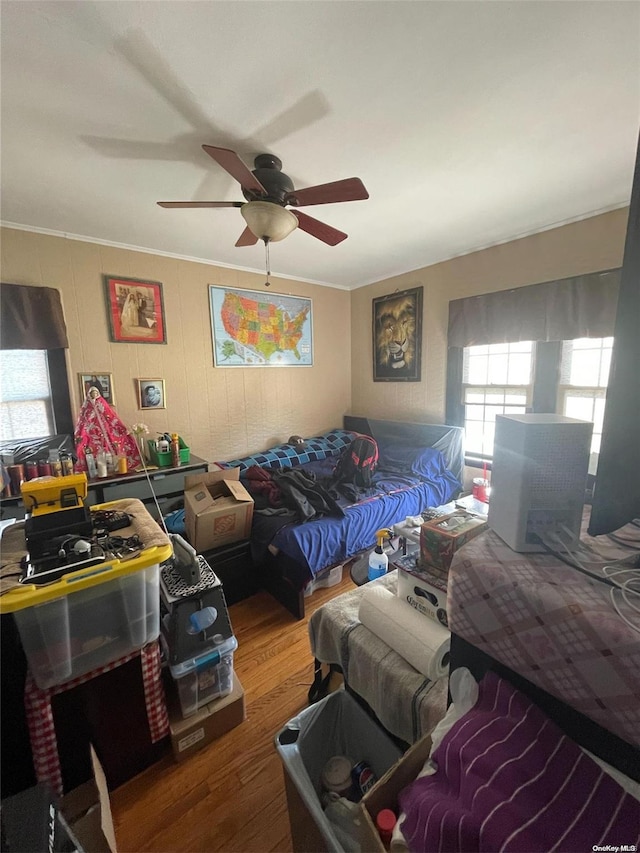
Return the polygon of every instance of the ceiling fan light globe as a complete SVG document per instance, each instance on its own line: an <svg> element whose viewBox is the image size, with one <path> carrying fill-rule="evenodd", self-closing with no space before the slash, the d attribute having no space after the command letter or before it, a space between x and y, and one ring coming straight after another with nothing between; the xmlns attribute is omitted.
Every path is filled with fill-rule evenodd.
<svg viewBox="0 0 640 853"><path fill-rule="evenodd" d="M250 230L258 239L275 242L285 239L298 225L298 220L292 212L281 206L272 202L262 201L249 201L241 207L240 211Z"/></svg>

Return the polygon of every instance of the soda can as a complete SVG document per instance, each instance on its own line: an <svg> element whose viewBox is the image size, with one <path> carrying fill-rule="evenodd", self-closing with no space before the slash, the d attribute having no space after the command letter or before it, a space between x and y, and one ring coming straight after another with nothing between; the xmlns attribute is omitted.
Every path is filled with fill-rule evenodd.
<svg viewBox="0 0 640 853"><path fill-rule="evenodd" d="M360 797L373 787L377 779L370 766L367 762L361 761L354 766L352 770L352 777L355 789Z"/></svg>

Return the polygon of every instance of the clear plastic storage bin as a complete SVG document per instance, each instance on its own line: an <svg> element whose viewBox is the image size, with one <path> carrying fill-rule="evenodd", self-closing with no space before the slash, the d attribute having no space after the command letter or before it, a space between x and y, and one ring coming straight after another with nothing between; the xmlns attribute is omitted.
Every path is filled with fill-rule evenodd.
<svg viewBox="0 0 640 853"><path fill-rule="evenodd" d="M37 685L43 689L74 679L138 650L158 638L160 631L160 595L159 591L160 563L168 559L172 552L171 544L144 548L137 557L127 560L115 560L73 571L73 566L69 566L69 572L56 582L42 585L31 583L19 584L0 597L0 613L13 613L29 668ZM104 504L97 508L111 508L114 504Z"/></svg>
<svg viewBox="0 0 640 853"><path fill-rule="evenodd" d="M319 574L312 580L308 583L304 590L304 597L309 597L318 589L331 587L341 582L343 575L343 566L342 564L326 570Z"/></svg>
<svg viewBox="0 0 640 853"><path fill-rule="evenodd" d="M238 645L236 637L232 636L215 648L182 663L170 666L171 674L177 684L182 713L185 718L193 714L202 706L231 692L233 688L233 654Z"/></svg>
<svg viewBox="0 0 640 853"><path fill-rule="evenodd" d="M159 565L156 564L131 574L15 612L14 616L31 672L38 686L45 688L76 678L141 648L159 637Z"/></svg>

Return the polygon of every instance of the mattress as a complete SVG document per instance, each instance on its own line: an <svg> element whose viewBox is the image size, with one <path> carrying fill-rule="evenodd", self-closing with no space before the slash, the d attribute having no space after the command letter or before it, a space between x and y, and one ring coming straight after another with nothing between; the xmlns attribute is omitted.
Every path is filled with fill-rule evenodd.
<svg viewBox="0 0 640 853"><path fill-rule="evenodd" d="M634 746L640 746L640 634L628 623L638 616L629 606L626 621L616 612L611 600L612 588L589 578L547 553L515 553L491 530L469 542L455 554L449 571L448 594L449 628L456 634L545 691ZM622 552L606 554L607 559L628 555Z"/></svg>
<svg viewBox="0 0 640 853"><path fill-rule="evenodd" d="M349 503L343 499L338 500L344 513L343 517L327 516L303 523L284 524L270 541L273 546L307 568L313 577L329 566L338 564L375 544L377 530L404 521L406 517L418 515L427 508L446 504L459 491L460 483L446 467L441 453L432 450L433 454L429 479L379 468L374 477L373 486L358 503ZM303 468L318 471L321 463L310 463Z"/></svg>
<svg viewBox="0 0 640 853"><path fill-rule="evenodd" d="M303 449L287 444L279 445L264 452L216 464L220 467L239 467L241 479L255 500L251 539L251 552L255 565L261 565L272 555L284 555L288 566L282 568L283 577L296 588L326 569L340 564L374 545L376 531L419 514L427 508L447 504L460 490L459 476L462 469L462 429L450 426L378 421L345 417L345 429L335 429L305 441ZM376 438L380 454L371 489L353 494L336 495L341 512L300 522L294 513L281 506L266 505L264 490L252 491L252 470L257 468L277 473L284 468L302 469L314 475L322 486L331 477L338 458L360 430Z"/></svg>

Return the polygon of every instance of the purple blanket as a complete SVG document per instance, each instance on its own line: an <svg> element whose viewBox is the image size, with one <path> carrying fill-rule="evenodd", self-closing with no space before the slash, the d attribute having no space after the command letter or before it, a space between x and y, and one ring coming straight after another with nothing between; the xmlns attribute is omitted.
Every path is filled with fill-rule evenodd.
<svg viewBox="0 0 640 853"><path fill-rule="evenodd" d="M640 839L640 804L628 794L522 693L490 671L479 685L479 697L475 707L453 727L432 756L439 769L434 775L417 779L400 793L400 806L407 816L401 828L411 851L524 851L575 851L610 850L637 850Z"/></svg>

